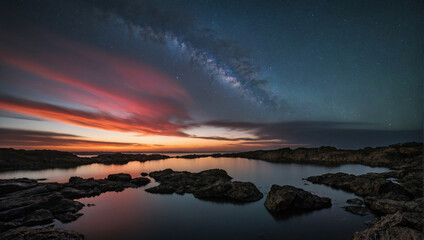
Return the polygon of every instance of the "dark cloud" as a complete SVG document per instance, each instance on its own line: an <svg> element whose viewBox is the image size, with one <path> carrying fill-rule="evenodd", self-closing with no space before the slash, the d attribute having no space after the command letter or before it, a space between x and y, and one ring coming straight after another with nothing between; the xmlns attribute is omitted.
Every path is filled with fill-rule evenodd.
<svg viewBox="0 0 424 240"><path fill-rule="evenodd" d="M319 121L309 122L305 121L289 122L267 123L236 122L226 121L210 121L202 124L207 126L222 127L232 130L255 130L259 140L269 140L278 139L285 143L290 143L290 145L296 145L321 146L325 145L353 149L369 146L373 147L405 142L412 141L422 142L423 138L423 130L376 130L374 125L372 129L370 124L362 123L331 122Z"/></svg>

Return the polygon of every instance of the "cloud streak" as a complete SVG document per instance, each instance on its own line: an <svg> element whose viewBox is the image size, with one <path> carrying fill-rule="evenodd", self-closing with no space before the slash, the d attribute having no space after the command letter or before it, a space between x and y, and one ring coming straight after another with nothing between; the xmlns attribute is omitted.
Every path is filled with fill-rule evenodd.
<svg viewBox="0 0 424 240"><path fill-rule="evenodd" d="M338 122L318 121L299 121L287 122L265 123L237 122L224 121L213 121L201 123L200 125L224 128L231 130L252 131L257 137L256 141L265 140L269 141L276 140L282 141L278 145L283 146L287 144L294 146L321 146L326 145L352 149L361 148L367 146L375 147L410 141L415 141L420 142L423 138L423 131L418 129L416 130L384 130L372 129L368 129L369 124L361 123ZM252 145L256 142L252 140Z"/></svg>
<svg viewBox="0 0 424 240"><path fill-rule="evenodd" d="M0 96L0 109L68 123L75 125L115 131L130 132L135 132L147 135L164 135L179 136L184 135L173 122L180 122L191 119L188 114L186 108L192 101L186 91L165 74L147 65L129 58L105 52L89 46L54 35L42 29L37 29L38 37L31 43L25 40L25 33L18 33L6 28L7 37L0 40L0 62L26 72L42 80L34 81L31 77L14 82L6 78L2 78L3 84L25 86L35 93L42 94L57 100L54 104L4 94ZM55 104L64 101L67 105Z"/></svg>
<svg viewBox="0 0 424 240"><path fill-rule="evenodd" d="M30 149L60 147L80 148L82 147L86 148L107 147L135 147L148 146L150 145L135 143L116 142L98 141L88 140L76 135L53 132L41 131L28 130L14 129L4 128L0 128L0 134L2 137L0 141L0 147L6 147L23 148Z"/></svg>

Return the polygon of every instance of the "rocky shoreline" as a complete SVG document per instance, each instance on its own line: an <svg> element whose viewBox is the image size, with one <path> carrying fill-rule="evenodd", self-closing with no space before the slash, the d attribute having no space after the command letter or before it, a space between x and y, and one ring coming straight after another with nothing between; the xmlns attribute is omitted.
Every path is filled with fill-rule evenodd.
<svg viewBox="0 0 424 240"><path fill-rule="evenodd" d="M176 158L182 158L191 159L205 157L235 157L252 159L278 163L292 163L324 165L361 164L373 167L387 167L393 169L399 169L410 160L422 155L423 143L413 143L396 144L385 147L370 148L370 147L357 150L345 150L332 147L308 148L298 148L296 149L284 148L273 150L263 150L233 153L204 154L200 155L192 154L188 155L176 156ZM170 156L159 154L124 154L120 153L104 154L89 158L79 157L72 153L53 150L18 150L10 148L0 148L0 171L31 169L66 168L95 163L108 164L125 164L131 161L138 161L142 162L152 160L160 160L170 158Z"/></svg>
<svg viewBox="0 0 424 240"><path fill-rule="evenodd" d="M219 157L237 157L255 159L273 162L287 162L326 165L361 164L376 167L389 167L392 171L381 173L371 173L360 175L354 175L342 173L327 174L308 177L306 180L315 184L323 184L335 189L339 189L356 194L363 199L349 199L344 209L354 214L365 215L373 211L377 216L368 228L354 234L352 238L356 240L369 239L422 239L424 202L423 193L423 143L407 143L378 148L366 148L359 150L339 150L332 147L289 149L206 155L185 155L178 158ZM81 214L77 212L85 206L74 199L95 196L108 191L121 191L127 188L136 188L148 184L150 179L143 177L133 178L128 174L111 174L105 179L96 180L71 177L67 183L42 183L32 179L12 179L0 180L0 239L28 239L28 236L38 236L50 239L84 239L81 234L72 231L50 227L34 228L29 227L50 224L55 219L64 222L75 221ZM260 200L264 196L253 183L233 181L224 170L212 169L197 173L181 172L165 169L165 170L142 174L142 176L149 176L161 184L145 190L150 193L169 194L173 193L182 194L189 193L200 199L204 199L237 202L247 202ZM130 161L144 161L170 158L164 155L126 154L107 154L92 158L80 158L71 153L45 150L31 151L8 149L0 149L0 171L16 169L36 169L56 167L73 167L92 163L115 164L124 164ZM265 207L272 213L279 213L292 209L314 210L331 206L331 201L294 187L273 185L265 202Z"/></svg>
<svg viewBox="0 0 424 240"><path fill-rule="evenodd" d="M346 210L355 214L363 215L370 211L376 213L378 217L373 222L369 228L354 234L353 239L357 240L368 239L421 239L424 237L423 232L423 227L424 221L423 217L424 209L423 186L423 167L422 162L422 154L406 160L402 166L398 167L398 170L382 173L370 173L357 176L343 173L326 174L319 176L312 176L305 179L315 184L323 184L336 189L341 189L363 197L364 206L344 206ZM362 200L358 199L347 203L362 204Z"/></svg>
<svg viewBox="0 0 424 240"><path fill-rule="evenodd" d="M85 205L73 199L96 196L109 191L122 191L126 188L137 188L145 185L149 183L150 179L143 177L133 178L128 174L110 174L108 178L95 180L93 178L83 179L79 177L71 177L67 183L41 183L36 180L23 178L0 180L0 239L28 239L29 235L33 240L37 236L41 239L83 239L82 235L72 231L48 227L39 229L27 227L50 224L56 219L64 223L74 221L79 218L82 214L77 212Z"/></svg>
<svg viewBox="0 0 424 240"><path fill-rule="evenodd" d="M176 158L186 158L191 159L203 157L213 157L217 158L222 157L235 157L252 159L278 163L289 163L312 164L332 166L347 164L361 164L373 167L387 167L391 169L399 169L417 157L422 156L423 152L423 143L419 143L411 142L412 143L397 144L384 147L378 147L374 148L368 147L357 150L349 150L339 149L332 147L306 148L298 148L296 149L284 148L273 150L261 150L245 152L217 154L197 155L193 154L180 156Z"/></svg>

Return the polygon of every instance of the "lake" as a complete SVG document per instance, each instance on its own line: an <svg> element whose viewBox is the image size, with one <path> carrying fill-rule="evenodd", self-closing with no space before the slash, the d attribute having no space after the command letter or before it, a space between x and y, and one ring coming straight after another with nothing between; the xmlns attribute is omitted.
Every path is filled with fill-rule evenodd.
<svg viewBox="0 0 424 240"><path fill-rule="evenodd" d="M56 221L54 226L73 230L83 233L87 239L251 239L350 239L354 232L366 228L365 222L372 220L374 216L357 216L345 211L343 207L347 199L357 197L353 194L306 182L303 178L326 173L344 172L357 175L372 172L381 172L390 171L386 168L375 168L354 164L350 164L334 167L300 164L276 163L240 158L218 158L207 157L195 159L182 159L172 158L163 160L142 162L132 162L122 165L111 165L93 164L67 169L58 169L0 172L0 178L26 177L31 178L47 178L46 181L65 182L72 176L103 178L110 174L123 172L139 178L141 172L149 172L169 168L194 172L215 168L224 169L235 181L252 181L265 196L260 201L244 204L237 204L207 201L196 199L191 194L179 195L163 195L146 193L143 189L158 185L154 181L146 186L136 189L127 189L122 192L108 192L96 197L79 199L84 204L96 204L92 207L84 207L80 212L84 214L76 221L66 224ZM317 195L331 198L333 204L331 208L298 214L291 214L274 218L263 205L267 194L272 184L295 186L311 192Z"/></svg>

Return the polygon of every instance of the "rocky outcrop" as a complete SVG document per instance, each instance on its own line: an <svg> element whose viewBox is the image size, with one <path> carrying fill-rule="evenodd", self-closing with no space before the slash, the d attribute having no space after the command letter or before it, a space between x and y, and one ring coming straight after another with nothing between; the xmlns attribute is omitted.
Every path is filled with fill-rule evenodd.
<svg viewBox="0 0 424 240"><path fill-rule="evenodd" d="M302 189L287 185L284 186L272 185L271 189L267 196L266 200L264 204L267 209L271 212L278 213L295 210L311 210L320 209L324 208L331 207L331 199L324 197L320 197L313 194Z"/></svg>
<svg viewBox="0 0 424 240"><path fill-rule="evenodd" d="M85 205L73 199L95 196L108 191L121 191L127 188L135 188L146 185L151 181L147 178L141 177L132 179L129 174L113 174L104 179L96 180L92 178L85 179L78 177L71 177L67 183L40 183L36 180L30 179L12 179L0 180L0 189L6 190L0 192L0 232L6 232L3 236L10 237L4 239L13 239L13 236L25 238L26 234L41 234L40 239L51 239L49 237L63 236L67 239L63 232L50 229L46 232L32 232L32 230L24 228L17 230L17 227L42 225L52 223L55 218L64 223L70 222L75 220L83 214L79 212ZM46 235L46 238L41 237Z"/></svg>
<svg viewBox="0 0 424 240"><path fill-rule="evenodd" d="M344 209L349 212L353 214L360 215L360 216L364 216L369 214L369 212L368 208L361 206L343 206Z"/></svg>
<svg viewBox="0 0 424 240"><path fill-rule="evenodd" d="M113 174L109 175L107 179L111 181L128 182L130 182L132 178L130 174L120 173L116 174Z"/></svg>
<svg viewBox="0 0 424 240"><path fill-rule="evenodd" d="M423 184L422 180L423 178L422 153L415 158L422 160L412 163L403 159L398 159L394 160L398 167L397 171L382 173L370 173L358 176L341 173L331 174L327 174L306 178L313 183L323 184L337 189L341 189L364 197L364 201L366 208L382 216L375 219L371 227L355 234L353 239L422 239L422 216L424 211ZM365 208L361 206L344 206L346 210L356 214L366 214ZM401 161L405 161L402 166ZM390 152L395 151L391 148Z"/></svg>
<svg viewBox="0 0 424 240"><path fill-rule="evenodd" d="M322 184L327 185L333 188L340 189L350 192L352 192L360 196L379 196L392 199L405 200L409 200L413 195L402 186L391 181L386 179L389 174L387 173L380 174L370 173L362 175L356 176L351 174L341 173L331 173L318 176L308 177L307 180L313 183L318 184Z"/></svg>
<svg viewBox="0 0 424 240"><path fill-rule="evenodd" d="M36 239L67 240L80 240L85 239L83 235L74 231L63 229L50 227L38 228L20 227L0 234L0 239L7 240L21 240Z"/></svg>
<svg viewBox="0 0 424 240"><path fill-rule="evenodd" d="M372 210L380 214L392 214L398 212L410 212L423 213L424 207L424 198L418 198L414 200L408 201L400 201L389 199L380 198L372 197L367 197L366 199L365 197L365 202L366 206L370 208Z"/></svg>
<svg viewBox="0 0 424 240"><path fill-rule="evenodd" d="M245 182L231 181L232 178L222 169L213 169L204 171L197 173L192 173L184 171L174 171L171 169L164 169L166 170L152 172L148 175L161 184L152 188L146 189L147 192L152 193L160 193L165 194L178 193L176 194L192 193L197 198L202 199L221 200L228 201L247 202L256 201L262 198L263 194L259 191L253 183Z"/></svg>
<svg viewBox="0 0 424 240"><path fill-rule="evenodd" d="M376 239L395 240L404 239L419 240L423 239L423 233L422 235L423 225L423 218L422 214L416 213L405 213L397 212L397 213L386 215L375 219L371 228L366 229L360 232L356 232L353 237L354 240L378 240Z"/></svg>

